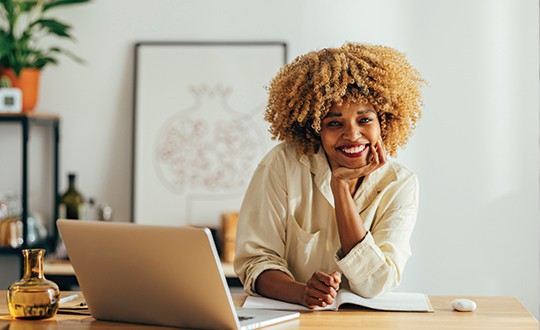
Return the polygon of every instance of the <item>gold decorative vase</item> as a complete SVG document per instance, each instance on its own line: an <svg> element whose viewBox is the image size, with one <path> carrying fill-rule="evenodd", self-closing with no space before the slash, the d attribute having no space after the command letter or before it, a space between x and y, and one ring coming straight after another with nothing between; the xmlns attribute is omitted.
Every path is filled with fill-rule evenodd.
<svg viewBox="0 0 540 330"><path fill-rule="evenodd" d="M8 288L7 295L8 308L11 316L18 319L41 319L53 317L57 312L59 305L59 296L60 292L57 284L49 280L45 279L43 266L45 249L22 249L24 260L24 274L22 279L14 283Z"/></svg>

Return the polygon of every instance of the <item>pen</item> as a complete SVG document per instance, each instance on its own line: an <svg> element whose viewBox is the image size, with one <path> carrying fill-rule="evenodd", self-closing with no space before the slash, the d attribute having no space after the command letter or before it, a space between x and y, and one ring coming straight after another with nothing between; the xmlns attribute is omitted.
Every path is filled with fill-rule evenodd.
<svg viewBox="0 0 540 330"><path fill-rule="evenodd" d="M63 304L64 303L75 300L79 297L78 294L72 294L74 295L65 296L67 297L60 298L59 304Z"/></svg>

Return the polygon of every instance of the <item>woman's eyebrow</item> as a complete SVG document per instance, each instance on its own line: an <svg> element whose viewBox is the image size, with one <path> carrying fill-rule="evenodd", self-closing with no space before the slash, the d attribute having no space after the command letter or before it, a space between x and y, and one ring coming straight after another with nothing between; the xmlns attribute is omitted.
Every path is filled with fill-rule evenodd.
<svg viewBox="0 0 540 330"><path fill-rule="evenodd" d="M357 112L358 115L362 115L364 114L371 113L376 114L375 110L369 109L365 110L361 110Z"/></svg>
<svg viewBox="0 0 540 330"><path fill-rule="evenodd" d="M326 118L337 117L341 117L342 115L341 113L335 112L330 112L324 117Z"/></svg>
<svg viewBox="0 0 540 330"><path fill-rule="evenodd" d="M330 112L324 117L327 118L338 117L342 117L342 113L336 112ZM359 110L357 113L357 115L363 115L369 113L371 113L376 114L375 110L369 109L365 109L367 110Z"/></svg>

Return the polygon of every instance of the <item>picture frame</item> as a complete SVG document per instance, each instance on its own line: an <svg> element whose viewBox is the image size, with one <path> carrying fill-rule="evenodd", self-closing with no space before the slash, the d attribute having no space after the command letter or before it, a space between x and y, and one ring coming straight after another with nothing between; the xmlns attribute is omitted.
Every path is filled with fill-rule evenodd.
<svg viewBox="0 0 540 330"><path fill-rule="evenodd" d="M174 226L190 225L195 226L219 227L221 214L239 210L246 189L253 171L264 154L276 144L271 138L264 116L267 99L266 87L287 61L287 43L269 41L265 42L140 42L135 45L135 70L134 85L131 216L133 223Z"/></svg>

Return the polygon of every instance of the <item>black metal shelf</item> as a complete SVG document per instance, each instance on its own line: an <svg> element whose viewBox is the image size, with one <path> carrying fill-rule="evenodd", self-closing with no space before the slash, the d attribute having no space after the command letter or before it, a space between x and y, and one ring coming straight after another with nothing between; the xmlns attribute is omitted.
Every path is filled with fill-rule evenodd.
<svg viewBox="0 0 540 330"><path fill-rule="evenodd" d="M21 194L21 209L22 207L21 220L23 223L23 243L22 248L27 247L28 230L27 221L29 214L29 208L28 204L29 194L29 184L28 148L30 137L30 130L33 125L50 126L53 131L53 186L52 190L53 198L52 212L53 232L49 236L51 247L54 251L54 242L56 242L58 235L54 221L58 218L58 206L59 202L58 189L59 169L58 171L59 159L59 132L60 120L58 116L49 114L35 113L2 113L0 116L0 123L13 123L21 125L22 131L22 171Z"/></svg>

